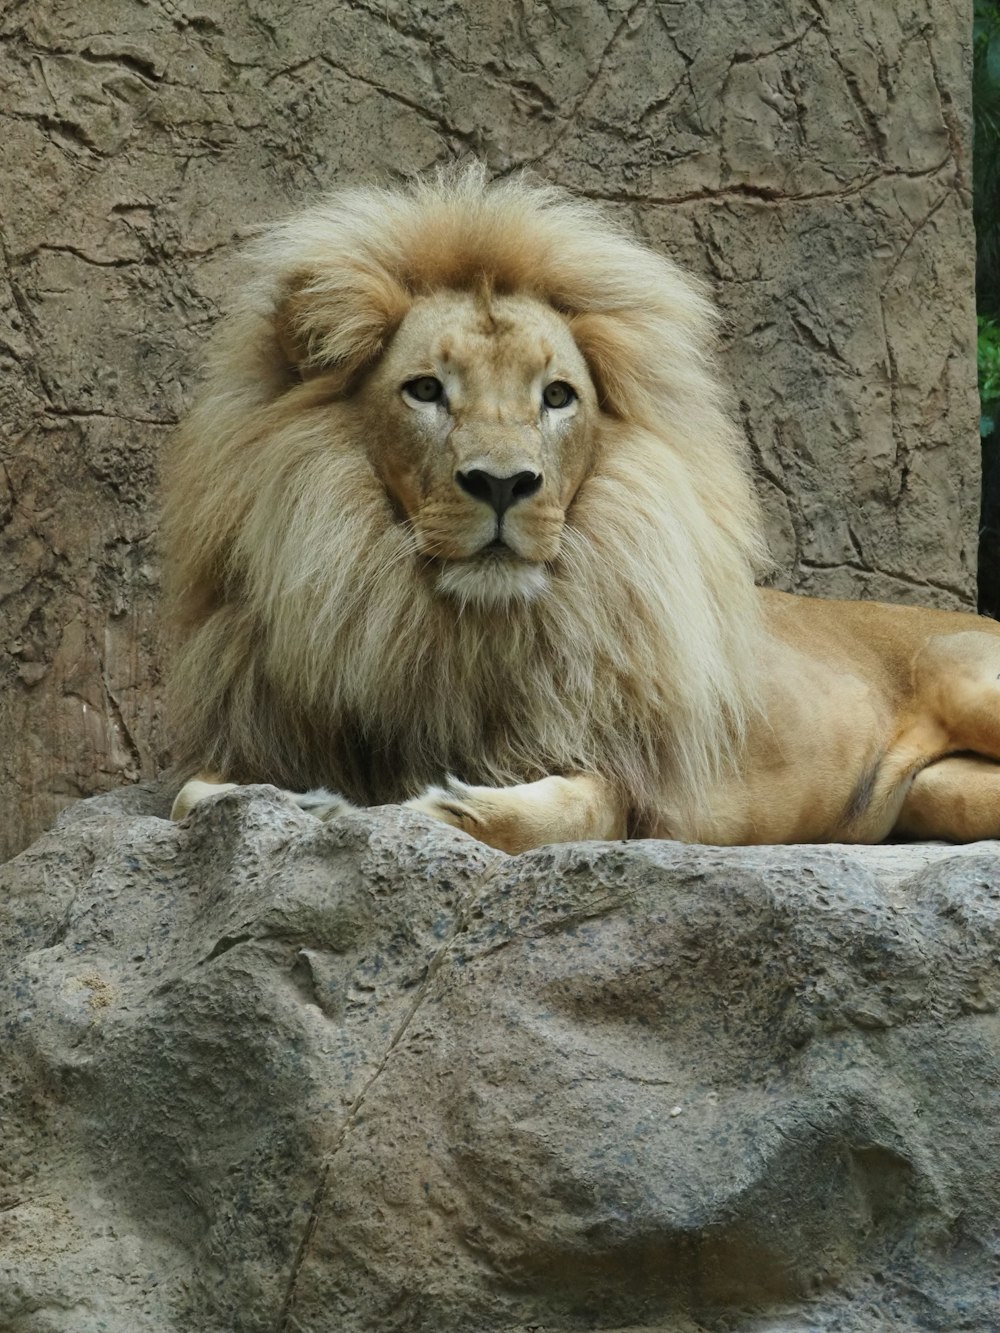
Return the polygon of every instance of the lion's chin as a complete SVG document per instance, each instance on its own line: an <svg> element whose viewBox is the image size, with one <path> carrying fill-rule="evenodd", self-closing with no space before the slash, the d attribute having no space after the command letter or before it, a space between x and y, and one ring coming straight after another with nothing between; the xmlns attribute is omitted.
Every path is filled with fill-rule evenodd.
<svg viewBox="0 0 1000 1333"><path fill-rule="evenodd" d="M456 599L462 605L476 605L486 608L502 607L514 602L529 602L544 593L550 583L544 565L521 560L502 560L477 558L465 561L455 561L444 564L437 576L436 589L439 594Z"/></svg>

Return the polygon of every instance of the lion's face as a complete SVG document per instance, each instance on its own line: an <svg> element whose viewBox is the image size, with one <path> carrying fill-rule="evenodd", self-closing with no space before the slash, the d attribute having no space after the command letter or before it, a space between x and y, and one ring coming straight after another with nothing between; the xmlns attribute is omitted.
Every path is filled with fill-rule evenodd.
<svg viewBox="0 0 1000 1333"><path fill-rule="evenodd" d="M380 363L358 392L357 405L366 417L370 459L401 520L411 525L421 555L428 557L437 592L463 601L493 606L538 595L548 584L547 568L558 555L567 510L592 463L596 394L585 362L564 320L552 308L530 297L444 292L418 300L403 320Z"/></svg>

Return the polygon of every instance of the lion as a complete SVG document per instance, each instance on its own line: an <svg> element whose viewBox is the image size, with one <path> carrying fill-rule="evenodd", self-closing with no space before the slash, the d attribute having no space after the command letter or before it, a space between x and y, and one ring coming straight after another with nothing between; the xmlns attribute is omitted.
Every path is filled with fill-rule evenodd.
<svg viewBox="0 0 1000 1333"><path fill-rule="evenodd" d="M715 359L716 313L699 284L587 202L522 177L491 183L473 166L399 188L344 191L264 233L251 252L256 275L219 331L203 388L165 466L165 550L175 654L171 690L183 785L173 815L231 784L272 782L324 818L357 804L403 802L508 853L565 840L651 837L720 844L883 840L897 835L966 840L1000 835L1000 626L968 613L797 597L757 585L768 561L743 441L729 417Z"/></svg>

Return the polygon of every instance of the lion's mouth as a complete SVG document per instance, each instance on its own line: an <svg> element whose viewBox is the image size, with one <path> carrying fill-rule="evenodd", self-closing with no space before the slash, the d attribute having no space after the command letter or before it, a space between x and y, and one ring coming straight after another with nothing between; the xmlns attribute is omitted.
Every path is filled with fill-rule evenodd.
<svg viewBox="0 0 1000 1333"><path fill-rule="evenodd" d="M461 605L479 605L485 607L496 607L533 601L548 588L549 576L544 564L524 558L500 538L494 538L467 559L442 561L435 585L438 593L458 600Z"/></svg>
<svg viewBox="0 0 1000 1333"><path fill-rule="evenodd" d="M524 559L502 538L498 535L480 548L470 559L477 560L477 559L490 561L507 560L520 560Z"/></svg>

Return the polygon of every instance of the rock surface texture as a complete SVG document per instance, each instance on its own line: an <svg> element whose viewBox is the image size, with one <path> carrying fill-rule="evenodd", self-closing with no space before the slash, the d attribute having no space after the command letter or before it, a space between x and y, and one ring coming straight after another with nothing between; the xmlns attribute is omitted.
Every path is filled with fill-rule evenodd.
<svg viewBox="0 0 1000 1333"><path fill-rule="evenodd" d="M509 6L478 0L436 6L402 1L151 0L13 1L0 12L0 228L0 641L11 650L0 671L0 782L6 814L0 856L19 849L74 797L153 775L164 755L156 626L155 465L160 444L188 401L208 330L239 277L233 242L332 185L423 168L472 151L501 173L526 165L630 218L649 239L709 279L728 321L725 366L754 454L776 561L786 585L830 595L882 596L948 605L972 604L979 486L968 143L970 14L964 0L887 4L882 0L713 0L712 6L607 0Z"/></svg>
<svg viewBox="0 0 1000 1333"><path fill-rule="evenodd" d="M323 826L267 788L247 788L204 804L180 827L161 819L156 797L134 791L77 805L58 829L5 868L0 894L3 1126L0 1148L0 1325L6 1333L512 1333L601 1330L887 1333L993 1329L1000 1304L998 1252L1000 1021L1000 855L994 843L965 847L710 849L658 843L568 845L511 858L399 808L360 812Z"/></svg>

